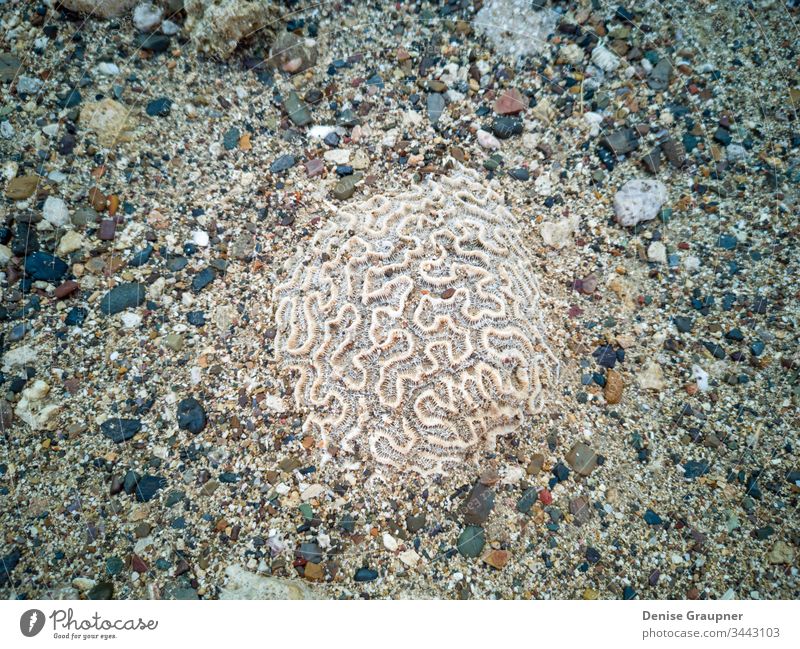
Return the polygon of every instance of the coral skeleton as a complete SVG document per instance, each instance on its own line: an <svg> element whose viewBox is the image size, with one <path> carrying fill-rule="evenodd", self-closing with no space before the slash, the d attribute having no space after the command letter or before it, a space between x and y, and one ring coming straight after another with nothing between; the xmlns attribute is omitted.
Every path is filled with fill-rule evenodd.
<svg viewBox="0 0 800 649"><path fill-rule="evenodd" d="M275 354L278 367L294 378L293 395L298 410L306 411L305 431L321 439L330 456L340 452L372 455L378 465L426 475L445 473L495 447L497 437L522 429L527 417L543 411L547 388L555 382L559 364L547 344L538 283L526 250L517 218L505 206L502 197L475 173L462 169L437 181L427 180L412 188L380 194L358 204L343 206L288 263L288 274L274 290L276 328Z"/></svg>

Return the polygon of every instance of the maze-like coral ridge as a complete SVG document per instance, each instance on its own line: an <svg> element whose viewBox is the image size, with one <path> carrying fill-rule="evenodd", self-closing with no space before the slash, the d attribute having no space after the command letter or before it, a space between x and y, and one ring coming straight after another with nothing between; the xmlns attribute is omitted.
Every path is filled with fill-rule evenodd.
<svg viewBox="0 0 800 649"><path fill-rule="evenodd" d="M308 411L305 428L321 438L329 452L370 453L379 463L423 474L443 473L484 449L494 449L496 437L520 429L526 415L542 411L546 383L552 382L558 363L547 346L539 304L539 289L514 215L504 206L502 198L475 174L462 170L453 176L426 182L402 192L375 196L360 204L344 207L315 234L308 248L299 252L292 261L288 276L276 289L276 360L280 368L293 371L295 405Z"/></svg>

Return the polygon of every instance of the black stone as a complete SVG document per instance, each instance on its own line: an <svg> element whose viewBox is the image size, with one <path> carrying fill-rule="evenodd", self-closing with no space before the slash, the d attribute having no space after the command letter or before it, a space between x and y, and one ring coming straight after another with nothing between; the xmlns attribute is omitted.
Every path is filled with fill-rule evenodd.
<svg viewBox="0 0 800 649"><path fill-rule="evenodd" d="M170 114L172 105L172 101L166 97L161 97L149 102L146 106L146 114L152 117L164 117Z"/></svg>
<svg viewBox="0 0 800 649"><path fill-rule="evenodd" d="M33 280L38 281L57 282L61 282L65 276L68 270L68 266L66 262L51 254L39 251L32 253L26 257L24 266L25 274Z"/></svg>
<svg viewBox="0 0 800 649"><path fill-rule="evenodd" d="M130 308L138 307L145 301L146 295L144 284L134 282L121 284L113 288L100 299L100 306L102 313L109 315L113 315Z"/></svg>
<svg viewBox="0 0 800 649"><path fill-rule="evenodd" d="M100 427L102 434L116 443L120 443L134 437L141 429L141 422L137 419L125 419L116 417L112 417L104 422Z"/></svg>
<svg viewBox="0 0 800 649"><path fill-rule="evenodd" d="M135 496L137 501L142 502L148 502L155 496L158 491L166 486L167 482L165 478L158 476L144 475L137 482L135 490Z"/></svg>
<svg viewBox="0 0 800 649"><path fill-rule="evenodd" d="M179 428L190 432L194 434L199 434L204 428L207 422L206 414L202 406L197 400L192 397L188 397L180 401L178 405L177 416Z"/></svg>
<svg viewBox="0 0 800 649"><path fill-rule="evenodd" d="M494 119L492 123L492 131L494 135L501 139L507 139L514 135L522 134L523 128L522 120L518 118L507 116L501 116Z"/></svg>
<svg viewBox="0 0 800 649"><path fill-rule="evenodd" d="M216 272L211 267L207 267L201 271L193 278L192 285L192 290L197 293L213 282L216 276Z"/></svg>

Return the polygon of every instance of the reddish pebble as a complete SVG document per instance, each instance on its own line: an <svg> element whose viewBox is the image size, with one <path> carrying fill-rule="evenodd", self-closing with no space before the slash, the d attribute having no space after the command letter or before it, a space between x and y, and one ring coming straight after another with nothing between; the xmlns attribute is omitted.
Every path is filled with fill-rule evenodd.
<svg viewBox="0 0 800 649"><path fill-rule="evenodd" d="M103 219L101 222L98 234L98 239L108 241L113 240L115 236L116 224L115 219Z"/></svg>
<svg viewBox="0 0 800 649"><path fill-rule="evenodd" d="M324 168L324 162L320 159L312 159L305 162L306 173L309 178L319 176L323 172Z"/></svg>
<svg viewBox="0 0 800 649"><path fill-rule="evenodd" d="M135 554L131 554L131 569L136 572L140 574L146 573L148 569L148 566L144 560Z"/></svg>
<svg viewBox="0 0 800 649"><path fill-rule="evenodd" d="M496 113L503 115L515 114L520 112L525 109L527 103L519 91L515 89L508 89L498 98L494 105L494 109Z"/></svg>
<svg viewBox="0 0 800 649"><path fill-rule="evenodd" d="M553 499L552 495L550 491L546 489L542 489L539 493L539 498L541 502L545 505L551 504Z"/></svg>
<svg viewBox="0 0 800 649"><path fill-rule="evenodd" d="M441 298L446 300L447 299L451 298L454 294L455 293L455 289L451 288L447 289L441 293Z"/></svg>
<svg viewBox="0 0 800 649"><path fill-rule="evenodd" d="M64 282L55 289L54 294L55 298L61 299L68 296L74 292L79 288L79 284L73 280L69 280Z"/></svg>

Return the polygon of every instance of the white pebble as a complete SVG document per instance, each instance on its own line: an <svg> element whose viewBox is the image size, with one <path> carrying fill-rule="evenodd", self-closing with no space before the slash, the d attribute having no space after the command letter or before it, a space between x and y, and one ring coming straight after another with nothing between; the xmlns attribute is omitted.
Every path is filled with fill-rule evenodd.
<svg viewBox="0 0 800 649"><path fill-rule="evenodd" d="M649 261L656 263L666 263L667 261L666 248L662 241L653 241L649 246L647 250L647 256Z"/></svg>
<svg viewBox="0 0 800 649"><path fill-rule="evenodd" d="M43 218L54 227L63 227L69 223L69 212L65 202L61 199L56 197L50 196L45 201L43 209Z"/></svg>
<svg viewBox="0 0 800 649"><path fill-rule="evenodd" d="M209 236L207 232L201 230L197 230L192 233L192 242L196 245L200 247L207 247L209 244Z"/></svg>
<svg viewBox="0 0 800 649"><path fill-rule="evenodd" d="M603 46L599 45L592 50L591 59L594 64L605 72L610 72L615 70L620 64L618 57L612 52Z"/></svg>
<svg viewBox="0 0 800 649"><path fill-rule="evenodd" d="M481 129L479 129L476 134L479 145L484 148L494 150L500 149L501 146L499 140L490 133Z"/></svg>
<svg viewBox="0 0 800 649"><path fill-rule="evenodd" d="M95 68L95 72L100 75L105 76L114 76L119 75L120 71L119 67L115 64L110 62L100 62Z"/></svg>
<svg viewBox="0 0 800 649"><path fill-rule="evenodd" d="M709 377L708 373L699 366L694 364L692 367L692 373L693 377L696 381L697 386L700 391L704 392L709 389L709 385L708 381Z"/></svg>
<svg viewBox="0 0 800 649"><path fill-rule="evenodd" d="M140 3L134 10L133 15L133 21L135 28L141 32L147 32L151 31L160 24L164 10L148 2Z"/></svg>
<svg viewBox="0 0 800 649"><path fill-rule="evenodd" d="M640 222L655 219L667 198L667 187L659 181L647 179L637 179L626 182L615 195L613 202L616 219L619 224L625 226L634 226Z"/></svg>

